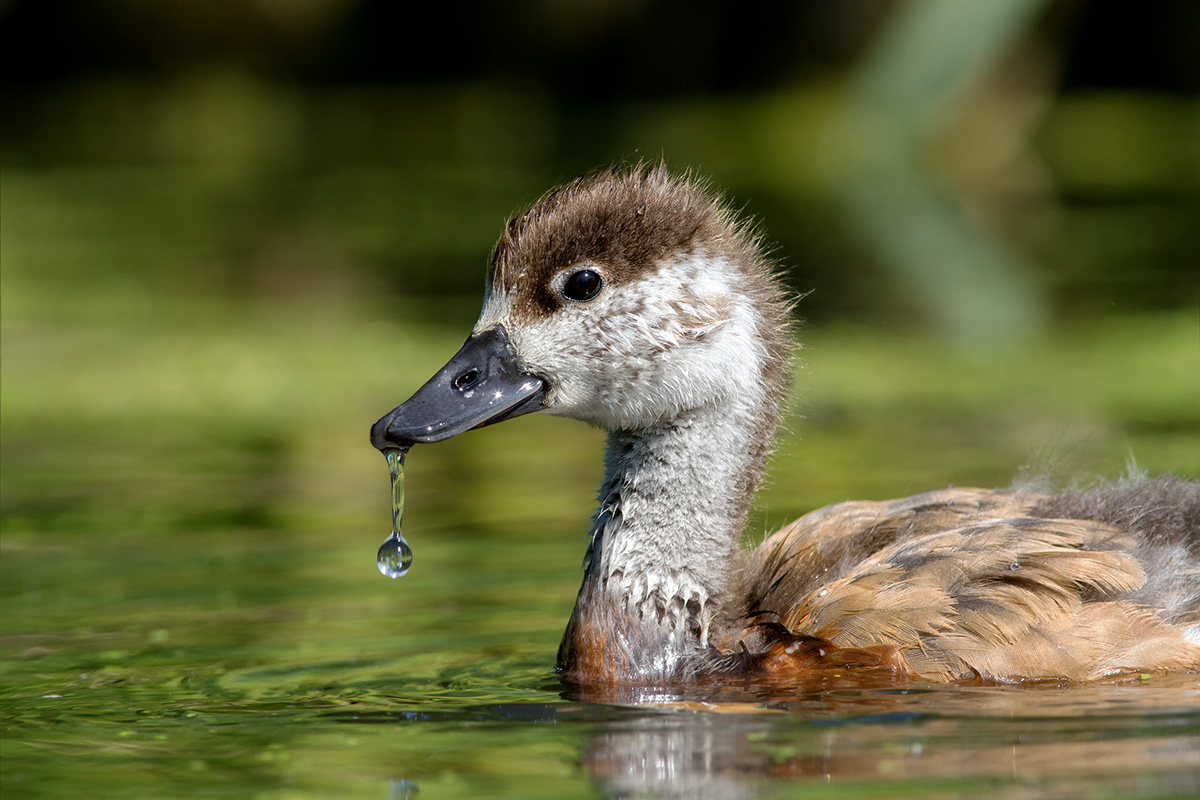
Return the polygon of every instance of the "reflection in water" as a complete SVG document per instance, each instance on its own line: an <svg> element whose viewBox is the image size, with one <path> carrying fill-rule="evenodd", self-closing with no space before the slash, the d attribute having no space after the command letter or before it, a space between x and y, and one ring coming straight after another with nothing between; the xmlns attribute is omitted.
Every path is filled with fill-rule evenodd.
<svg viewBox="0 0 1200 800"><path fill-rule="evenodd" d="M390 782L387 796L388 800L412 800L419 795L419 787L415 782L405 779L398 779Z"/></svg>
<svg viewBox="0 0 1200 800"><path fill-rule="evenodd" d="M585 742L582 760L592 780L614 797L649 796L668 798L748 798L777 793L781 782L863 788L899 781L935 782L953 795L967 790L973 796L1003 796L1016 785L1025 797L1079 796L1101 790L1107 796L1198 795L1200 785L1200 677L1159 678L1160 686L1112 685L1080 687L920 687L886 690L834 690L756 704L675 702L643 716L608 721Z"/></svg>
<svg viewBox="0 0 1200 800"><path fill-rule="evenodd" d="M772 730L769 722L748 717L708 713L682 713L650 716L608 725L603 732L590 738L585 745L584 763L591 777L614 797L641 796L646 795L671 798L748 798L761 796L772 770L773 758L770 751L756 746Z"/></svg>

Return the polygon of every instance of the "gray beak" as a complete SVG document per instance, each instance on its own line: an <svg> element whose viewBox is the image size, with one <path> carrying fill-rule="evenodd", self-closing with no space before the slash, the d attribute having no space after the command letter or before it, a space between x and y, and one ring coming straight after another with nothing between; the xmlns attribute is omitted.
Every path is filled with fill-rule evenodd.
<svg viewBox="0 0 1200 800"><path fill-rule="evenodd" d="M378 449L406 448L416 443L430 443L445 440L470 429L513 418L542 408L548 386L546 380L522 368L502 325L470 336L448 363L409 399L374 424L371 430L371 443Z"/></svg>

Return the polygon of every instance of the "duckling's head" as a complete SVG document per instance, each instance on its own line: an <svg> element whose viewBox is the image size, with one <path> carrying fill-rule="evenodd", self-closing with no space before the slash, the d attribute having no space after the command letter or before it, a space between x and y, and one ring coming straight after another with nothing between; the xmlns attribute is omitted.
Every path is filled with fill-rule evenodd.
<svg viewBox="0 0 1200 800"><path fill-rule="evenodd" d="M450 362L409 400L374 425L371 441L381 449L441 440L471 428L538 411L575 418L611 431L636 431L683 419L690 411L704 407L742 408L772 435L790 370L789 305L760 249L757 235L704 187L689 178L671 176L663 167L637 167L584 177L551 192L509 222L493 253L482 313L470 337Z"/></svg>

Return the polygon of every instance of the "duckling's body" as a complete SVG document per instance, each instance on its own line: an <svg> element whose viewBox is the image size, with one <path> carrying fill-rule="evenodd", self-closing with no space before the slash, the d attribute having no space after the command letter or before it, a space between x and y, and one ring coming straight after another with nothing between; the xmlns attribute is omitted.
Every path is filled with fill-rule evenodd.
<svg viewBox="0 0 1200 800"><path fill-rule="evenodd" d="M886 503L851 502L821 509L785 527L749 556L747 595L751 617L783 608L782 625L847 649L895 646L898 666L927 680L953 680L977 675L1004 679L1059 678L1087 680L1125 672L1190 669L1200 664L1194 638L1200 614L1196 606L1195 533L1155 509L1171 508L1194 516L1200 513L1196 486L1170 477L1058 496L950 488ZM1103 505L1119 498L1121 513L1104 514ZM805 578L793 575L793 566L804 563Z"/></svg>
<svg viewBox="0 0 1200 800"><path fill-rule="evenodd" d="M636 169L581 179L548 195L510 223L493 256L482 316L461 352L411 399L376 424L371 440L382 449L445 439L473 427L536 411L577 418L609 430L605 472L580 594L559 652L559 667L570 680L585 684L651 685L747 675L769 681L792 681L819 670L873 669L938 681L978 676L1009 680L1056 678L1083 680L1130 672L1200 669L1200 485L1169 478L1046 497L1032 492L948 489L897 501L844 503L814 512L787 526L749 553L738 542L775 433L791 370L789 306L751 232L702 189L661 169Z"/></svg>

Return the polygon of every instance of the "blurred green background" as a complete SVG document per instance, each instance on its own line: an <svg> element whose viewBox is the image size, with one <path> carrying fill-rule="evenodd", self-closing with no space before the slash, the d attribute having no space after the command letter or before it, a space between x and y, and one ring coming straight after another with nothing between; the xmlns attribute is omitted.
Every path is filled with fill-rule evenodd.
<svg viewBox="0 0 1200 800"><path fill-rule="evenodd" d="M886 494L950 482L1004 482L1031 459L1042 469L1121 471L1129 454L1152 470L1200 470L1197 223L1200 219L1200 5L1183 0L1130 9L1120 2L775 2L762 4L643 2L397 4L359 0L179 2L0 2L3 37L2 289L3 531L171 527L228 518L261 522L304 504L304 514L374 514L385 489L382 462L365 443L369 423L400 401L453 351L475 317L487 254L505 218L557 182L617 160L659 159L705 176L762 224L802 301L808 347L791 428L808 442L784 444L780 469L813 465L795 483L830 482L829 495L772 498L788 511L862 491ZM599 442L594 433L539 420L430 453L432 478L460 474L493 437L551 444L539 431ZM435 491L415 466L414 491ZM536 480L567 480L549 467Z"/></svg>
<svg viewBox="0 0 1200 800"><path fill-rule="evenodd" d="M743 3L618 0L413 4L368 0L0 0L0 682L6 695L5 789L79 794L60 767L69 757L91 793L133 787L147 774L202 797L217 783L341 787L345 769L312 761L296 727L221 726L231 710L319 714L343 701L394 709L555 696L546 676L573 597L599 470L603 434L568 421L529 416L410 454L407 532L418 557L412 575L392 585L374 573L373 556L389 525L386 464L367 442L369 424L407 397L457 349L477 314L487 256L506 218L556 183L615 161L658 160L705 177L761 224L801 301L803 349L787 428L747 535L752 539L816 506L849 498L887 498L949 485L1005 485L1021 474L1046 473L1065 484L1136 469L1200 474L1200 2L869 0ZM331 763L403 762L383 727L368 753L320 742ZM469 770L479 740L468 730L445 768ZM575 777L576 748L553 745L550 767ZM526 767L506 755L480 781ZM123 726L123 751L104 749L112 725ZM432 765L397 774L426 779Z"/></svg>
<svg viewBox="0 0 1200 800"><path fill-rule="evenodd" d="M226 522L274 526L282 519L385 520L383 463L365 442L369 423L404 398L453 351L475 317L488 252L505 218L555 183L617 160L659 159L705 176L762 224L802 301L807 346L791 428L767 502L788 513L864 491L874 497L954 482L1004 483L1025 465L1052 472L1120 472L1129 458L1152 470L1200 471L1197 223L1200 219L1200 5L1182 0L1132 10L1118 2L780 2L760 4L644 2L398 4L353 0L149 3L130 0L0 3L3 38L2 290L3 532L158 530ZM481 432L414 458L413 492L442 496L443 513L530 516L532 486L569 484L563 503L586 517L599 435L559 421L527 420L502 433ZM531 474L477 472L480 457L504 464L524 452Z"/></svg>

